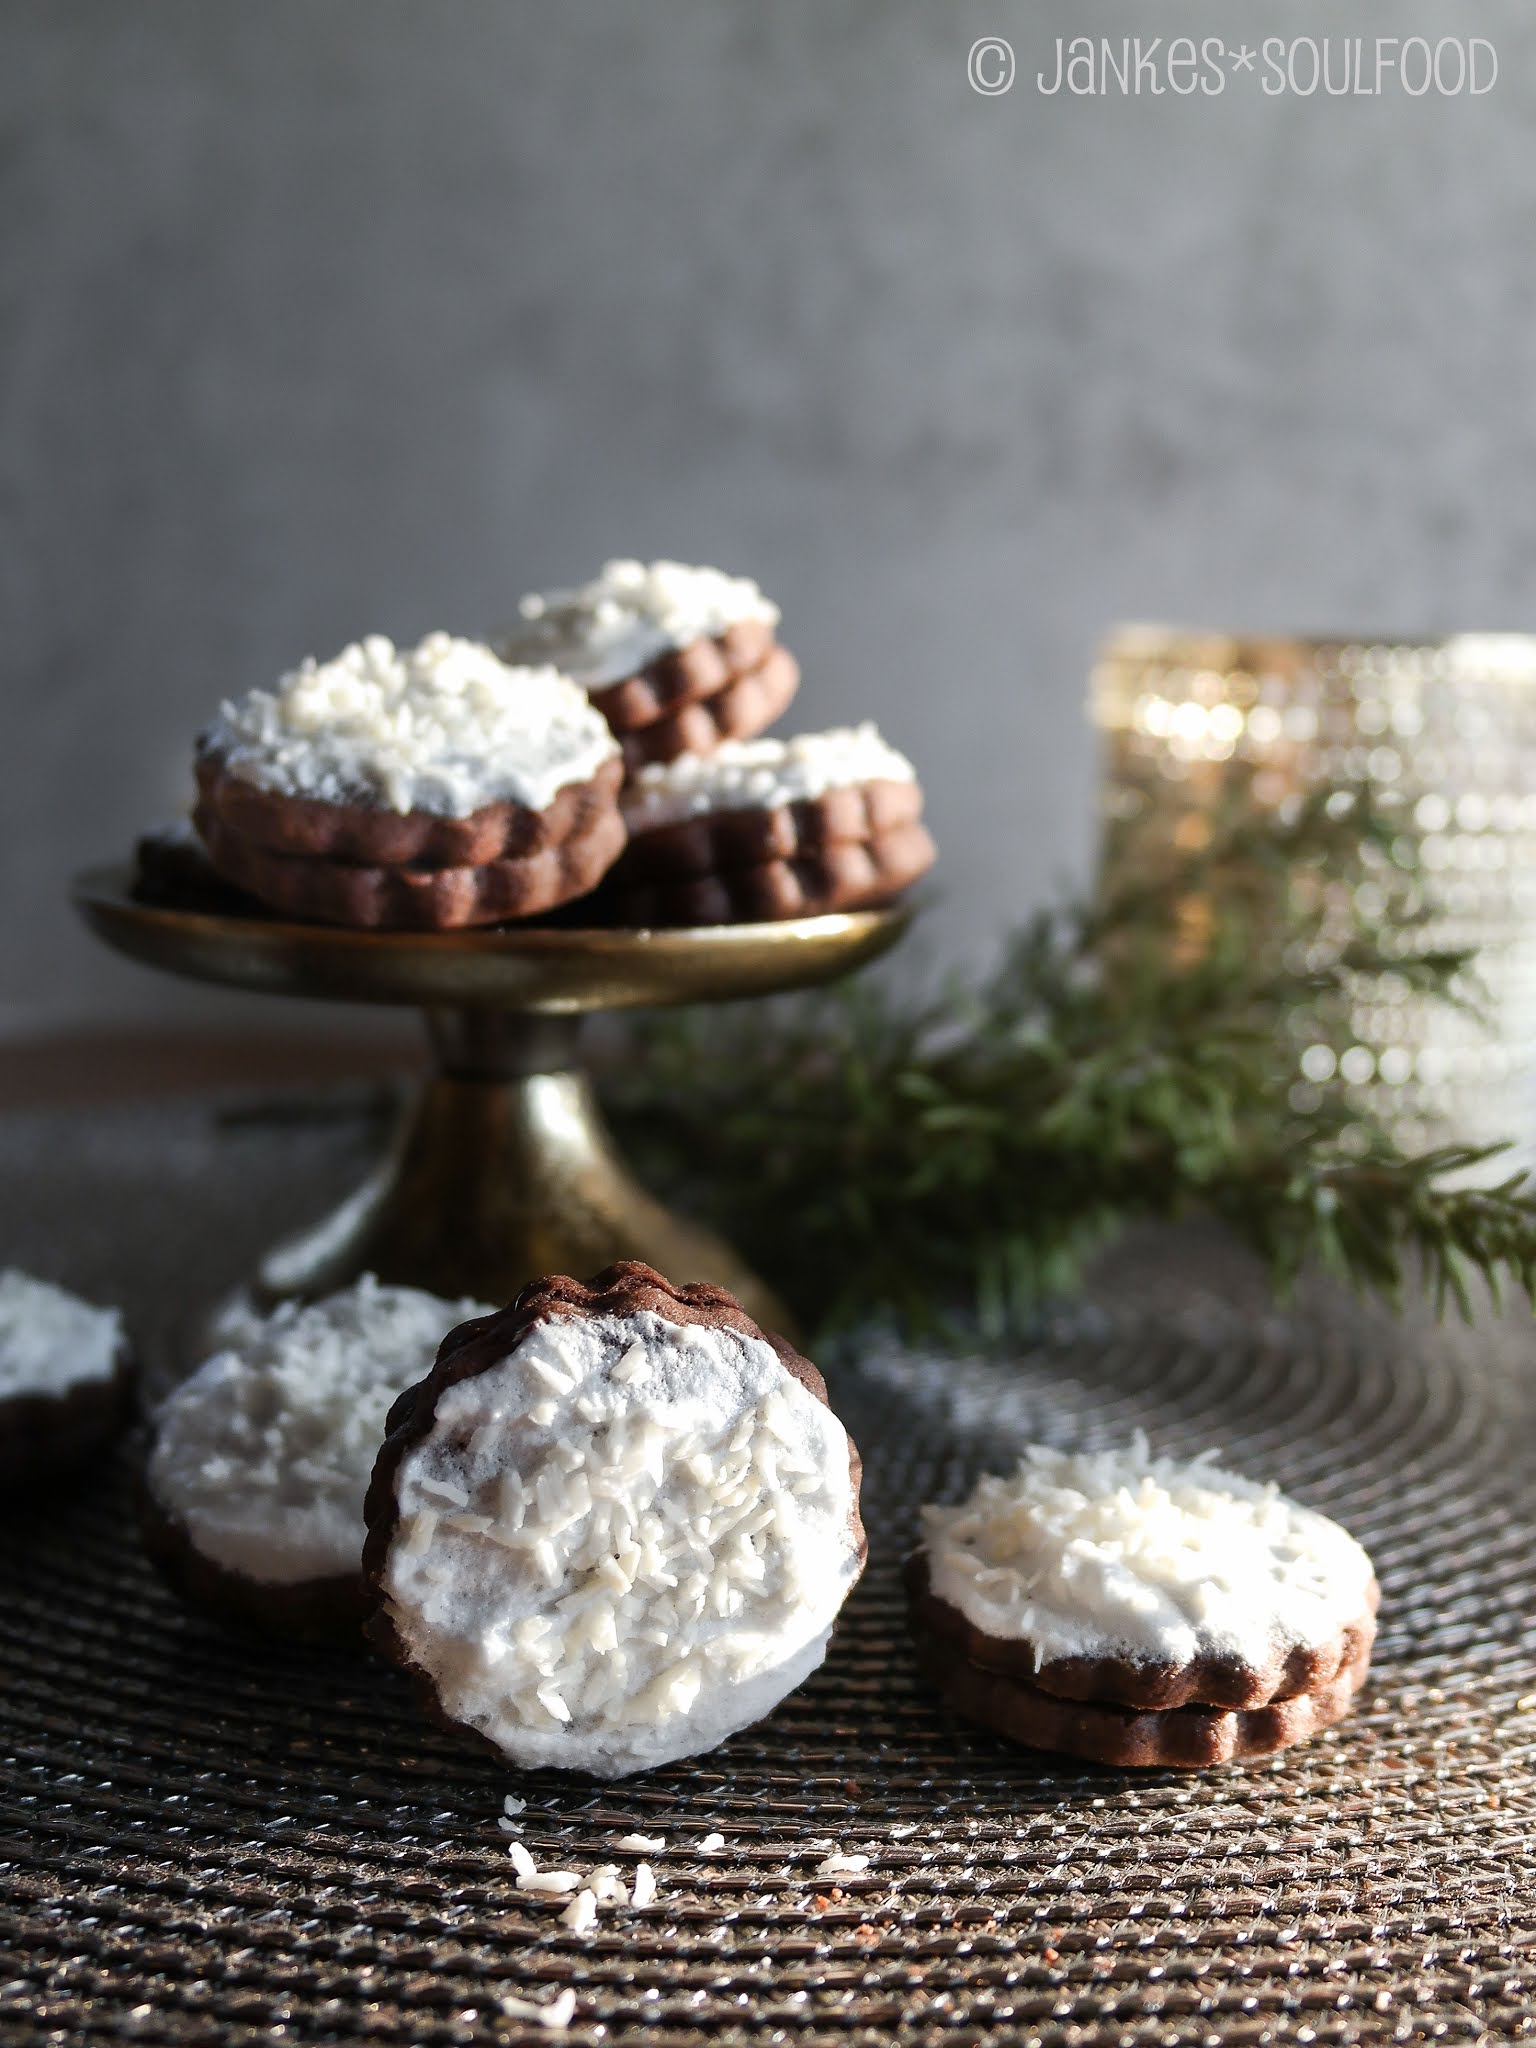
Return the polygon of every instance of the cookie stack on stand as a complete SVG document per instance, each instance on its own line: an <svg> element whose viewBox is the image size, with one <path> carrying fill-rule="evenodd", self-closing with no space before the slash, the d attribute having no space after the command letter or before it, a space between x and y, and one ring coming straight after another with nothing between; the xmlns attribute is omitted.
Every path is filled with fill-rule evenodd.
<svg viewBox="0 0 1536 2048"><path fill-rule="evenodd" d="M911 764L867 725L787 738L758 737L787 709L799 682L798 664L774 637L780 613L753 581L673 562L614 561L584 587L523 598L523 629L503 651L518 662L548 661L585 686L622 746L627 773L622 803L629 844L599 893L604 917L629 925L692 925L775 920L884 905L929 870L936 853L921 820L922 796Z"/></svg>
<svg viewBox="0 0 1536 2048"><path fill-rule="evenodd" d="M198 741L196 826L214 868L229 882L284 913L356 928L437 930L494 923L544 912L590 891L618 857L626 838L617 798L624 772L619 743L582 688L550 666L511 668L480 643L435 632L411 649L373 635L324 663L307 660L278 683L227 703Z"/></svg>

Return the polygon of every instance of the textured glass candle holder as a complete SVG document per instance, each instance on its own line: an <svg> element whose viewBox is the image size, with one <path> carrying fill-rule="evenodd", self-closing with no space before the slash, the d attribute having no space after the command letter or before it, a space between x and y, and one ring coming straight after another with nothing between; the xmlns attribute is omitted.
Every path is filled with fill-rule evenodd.
<svg viewBox="0 0 1536 2048"><path fill-rule="evenodd" d="M1338 1055L1325 1046L1300 1049L1296 1086L1316 1086L1339 1072L1388 1118L1403 1145L1514 1140L1500 1173L1536 1164L1536 636L1464 634L1433 641L1264 638L1128 625L1111 633L1093 673L1092 712L1108 743L1105 796L1108 815L1189 846L1240 777L1258 803L1277 806L1313 787L1368 781L1412 823L1437 912L1415 937L1420 945L1477 949L1481 1015L1417 998L1387 975L1365 990L1358 1014L1362 1043Z"/></svg>

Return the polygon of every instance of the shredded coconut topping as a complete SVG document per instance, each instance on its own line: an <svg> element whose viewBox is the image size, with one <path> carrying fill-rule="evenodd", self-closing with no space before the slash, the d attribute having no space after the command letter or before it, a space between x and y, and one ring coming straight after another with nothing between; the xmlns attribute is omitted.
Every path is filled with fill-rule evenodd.
<svg viewBox="0 0 1536 2048"><path fill-rule="evenodd" d="M792 1377L764 1340L642 1313L589 1319L554 1316L534 1326L505 1360L444 1390L429 1434L402 1457L396 1481L399 1519L382 1578L396 1626L414 1662L433 1678L446 1713L484 1733L519 1764L575 1767L611 1777L707 1749L764 1714L821 1662L832 1623L858 1572L847 1437L835 1416ZM441 1514L444 1482L468 1494L469 1514ZM644 1374L616 1372L639 1344L648 1360Z"/></svg>
<svg viewBox="0 0 1536 2048"><path fill-rule="evenodd" d="M514 658L551 661L589 688L636 673L659 654L723 632L732 625L752 619L775 625L781 615L752 579L731 577L717 569L662 560L647 564L623 558L607 562L598 578L576 589L524 596L518 608L525 625L508 650Z"/></svg>
<svg viewBox="0 0 1536 2048"><path fill-rule="evenodd" d="M1152 1457L1140 1433L1127 1449L1078 1455L1031 1445L1012 1477L984 1477L962 1505L923 1508L924 1533L933 1591L989 1636L1030 1641L1039 1664L1081 1655L1184 1664L1202 1656L1229 1656L1257 1669L1299 1644L1322 1647L1365 1613L1373 1574L1367 1553L1338 1524L1285 1498L1273 1484L1260 1485L1217 1469L1211 1452L1189 1462Z"/></svg>
<svg viewBox="0 0 1536 2048"><path fill-rule="evenodd" d="M218 1564L268 1584L292 1584L357 1571L364 1539L363 1503L390 1405L402 1390L424 1376L449 1328L490 1311L469 1299L453 1303L414 1289L381 1286L372 1275L309 1307L285 1303L268 1317L246 1316L228 1346L207 1360L162 1406L147 1479L154 1498L184 1529L197 1549Z"/></svg>
<svg viewBox="0 0 1536 2048"><path fill-rule="evenodd" d="M0 1272L0 1401L31 1394L53 1396L90 1381L111 1378L125 1335L118 1310L99 1308L58 1287L10 1267Z"/></svg>
<svg viewBox="0 0 1536 2048"><path fill-rule="evenodd" d="M625 821L633 835L696 817L752 809L770 809L816 798L831 790L876 781L914 781L913 763L885 742L872 722L859 725L788 737L727 741L709 755L683 754L671 762L647 764L636 773L622 796Z"/></svg>
<svg viewBox="0 0 1536 2048"><path fill-rule="evenodd" d="M226 701L200 742L234 774L264 788L305 798L459 817L504 800L543 810L566 784L587 780L618 751L617 743L580 686L551 666L509 667L487 646L438 631L411 648L398 648L384 635L371 635L326 663L307 659L272 690L254 689L237 701Z"/></svg>

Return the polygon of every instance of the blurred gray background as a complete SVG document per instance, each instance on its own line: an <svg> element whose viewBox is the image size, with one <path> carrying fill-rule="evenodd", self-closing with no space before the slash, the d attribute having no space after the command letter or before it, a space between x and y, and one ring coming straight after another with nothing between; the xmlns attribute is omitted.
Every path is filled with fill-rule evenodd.
<svg viewBox="0 0 1536 2048"><path fill-rule="evenodd" d="M584 578L610 553L669 554L753 573L779 601L806 676L795 723L873 717L919 761L943 855L939 948L974 961L1034 902L1090 871L1097 765L1082 698L1095 639L1115 618L1392 631L1530 625L1536 438L1536 21L1527 2L943 0L266 0L259 8L199 0L0 2L0 1029L16 1037L75 1023L188 1016L189 993L95 950L62 905L67 874L185 802L190 736L217 701L366 630L489 629L528 586ZM1498 49L1500 81L1486 98L1265 98L1252 77L1216 97L1046 98L1033 87L1061 35L1485 35ZM967 49L983 33L1011 37L1019 66L1013 93L982 99L966 83ZM194 1014L297 1025L286 1005L204 995Z"/></svg>

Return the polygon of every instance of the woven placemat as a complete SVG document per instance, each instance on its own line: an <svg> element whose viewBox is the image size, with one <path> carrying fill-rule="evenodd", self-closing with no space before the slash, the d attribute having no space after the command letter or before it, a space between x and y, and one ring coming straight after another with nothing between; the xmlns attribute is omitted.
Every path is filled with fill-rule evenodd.
<svg viewBox="0 0 1536 2048"><path fill-rule="evenodd" d="M577 1993L570 2040L855 2042L891 2039L1183 2043L1516 2038L1536 2031L1536 1629L1531 1618L1536 1346L1525 1318L1444 1332L1360 1310L1323 1292L1280 1314L1214 1243L1184 1236L1128 1246L1092 1291L1007 1362L945 1361L871 1343L833 1371L834 1398L864 1450L871 1563L823 1671L769 1721L708 1758L613 1787L503 1771L422 1722L398 1677L361 1656L293 1649L221 1628L176 1604L137 1554L127 1457L0 1520L0 2041L457 2043L553 2038L499 2001ZM1025 1436L1102 1445L1141 1425L1175 1453L1216 1444L1241 1468L1344 1518L1375 1554L1386 1595L1376 1667L1353 1720L1302 1751L1201 1777L1110 1772L1016 1752L947 1718L915 1679L903 1631L898 1569L920 1500L954 1495ZM0 1254L125 1303L156 1352L305 1205L319 1210L357 1174L364 1136L357 1122L224 1115L193 1107L0 1120ZM658 1902L577 1937L516 1891L497 1817L507 1791L527 1799L523 1835L540 1862L590 1866L629 1830L665 1835ZM816 1868L832 1849L868 1855L867 1872L829 1880Z"/></svg>

